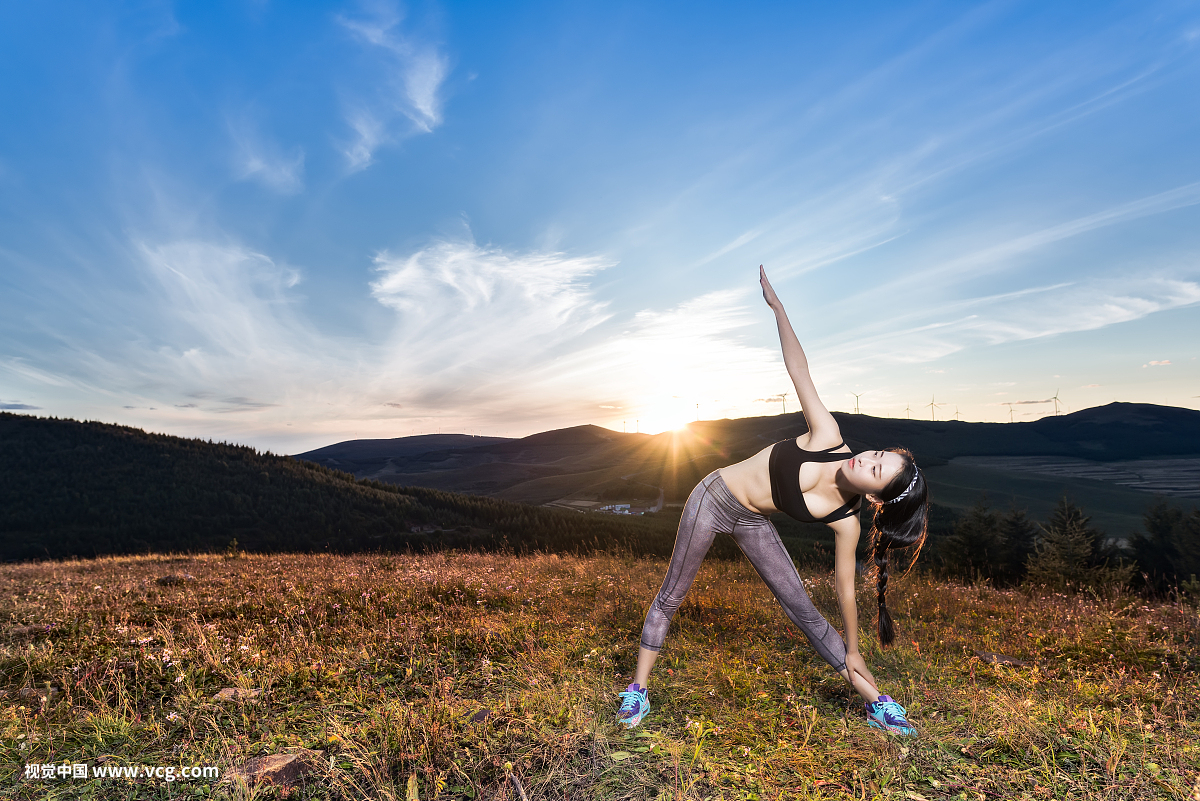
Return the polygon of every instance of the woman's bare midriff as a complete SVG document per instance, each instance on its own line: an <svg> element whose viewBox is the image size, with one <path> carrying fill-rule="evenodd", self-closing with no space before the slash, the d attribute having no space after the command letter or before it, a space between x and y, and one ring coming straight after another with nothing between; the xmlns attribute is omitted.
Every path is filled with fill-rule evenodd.
<svg viewBox="0 0 1200 801"><path fill-rule="evenodd" d="M746 508L764 515L770 515L780 510L774 506L770 473L770 457L773 445L765 448L746 460L720 469L719 473L734 497ZM810 463L803 469L821 471L816 475L808 475L809 488L803 490L807 499L813 496L808 502L809 507L825 514L832 511L848 500L848 496L839 491L834 483L819 478L820 472L828 472L831 467L836 471L835 465ZM806 475L802 469L801 478ZM851 456L846 448L846 456Z"/></svg>
<svg viewBox="0 0 1200 801"><path fill-rule="evenodd" d="M770 476L770 454L773 446L768 446L749 458L735 464L720 468L719 474L735 498L746 508L764 515L769 515L778 511L773 504Z"/></svg>

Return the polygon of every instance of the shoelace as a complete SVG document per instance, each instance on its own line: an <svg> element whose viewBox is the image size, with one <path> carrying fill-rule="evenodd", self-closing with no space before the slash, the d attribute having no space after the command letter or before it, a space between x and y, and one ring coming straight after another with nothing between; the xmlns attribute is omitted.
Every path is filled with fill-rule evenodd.
<svg viewBox="0 0 1200 801"><path fill-rule="evenodd" d="M896 718L905 725L911 725L907 720L906 712L902 706L897 702L893 701L887 701L883 702L877 702L875 709L878 714L886 720L886 715L890 712L894 718Z"/></svg>
<svg viewBox="0 0 1200 801"><path fill-rule="evenodd" d="M625 699L619 709L619 714L628 711L632 713L640 706L644 699L643 695L636 691L627 690L620 693L619 696Z"/></svg>

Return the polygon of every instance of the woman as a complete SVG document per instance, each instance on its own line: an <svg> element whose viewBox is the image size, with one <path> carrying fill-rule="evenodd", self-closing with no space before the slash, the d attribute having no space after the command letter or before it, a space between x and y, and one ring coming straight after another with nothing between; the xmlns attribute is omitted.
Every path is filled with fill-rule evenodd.
<svg viewBox="0 0 1200 801"><path fill-rule="evenodd" d="M861 533L857 514L863 498L873 507L872 546L876 566L879 639L885 647L894 640L894 629L885 604L889 549L922 544L925 536L928 505L927 487L909 452L902 449L874 450L854 455L843 442L837 423L820 400L810 376L806 356L760 264L760 282L766 302L775 313L786 367L794 385L810 431L794 439L778 442L742 462L712 472L692 492L683 511L667 575L645 619L634 682L623 693L617 722L631 728L639 724L649 709L647 682L670 622L694 580L702 560L717 533L730 533L774 594L789 618L800 628L821 656L865 699L869 724L895 734L916 735L903 707L880 691L859 650L855 590L855 550ZM814 607L768 515L780 510L801 521L826 523L835 533L835 585L846 633L845 641Z"/></svg>

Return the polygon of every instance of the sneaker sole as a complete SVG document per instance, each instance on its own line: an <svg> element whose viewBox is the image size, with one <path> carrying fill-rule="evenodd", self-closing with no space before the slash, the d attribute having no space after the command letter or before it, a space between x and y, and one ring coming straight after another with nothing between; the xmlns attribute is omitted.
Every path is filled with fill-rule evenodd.
<svg viewBox="0 0 1200 801"><path fill-rule="evenodd" d="M648 712L644 712L634 717L618 719L617 724L628 728L633 728L639 725Z"/></svg>
<svg viewBox="0 0 1200 801"><path fill-rule="evenodd" d="M918 733L915 729L889 726L872 719L868 719L868 725L875 728L882 730L890 734L901 736L914 736Z"/></svg>

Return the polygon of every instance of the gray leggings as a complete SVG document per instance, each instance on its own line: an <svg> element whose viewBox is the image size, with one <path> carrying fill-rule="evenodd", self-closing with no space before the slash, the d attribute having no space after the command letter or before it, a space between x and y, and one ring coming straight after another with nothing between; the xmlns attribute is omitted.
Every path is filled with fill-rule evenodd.
<svg viewBox="0 0 1200 801"><path fill-rule="evenodd" d="M840 672L845 669L846 645L837 631L818 611L805 591L796 569L775 528L767 517L746 508L736 499L717 471L713 471L692 491L684 508L666 577L648 612L641 635L641 647L656 651L662 647L670 622L695 579L699 568L717 533L728 533L732 536L781 605L787 617L798 626L823 659Z"/></svg>

